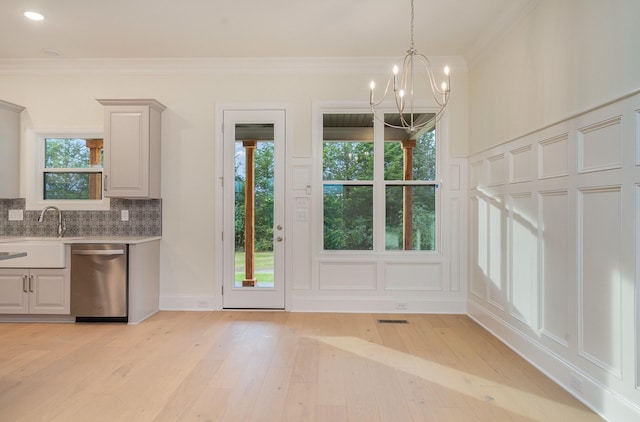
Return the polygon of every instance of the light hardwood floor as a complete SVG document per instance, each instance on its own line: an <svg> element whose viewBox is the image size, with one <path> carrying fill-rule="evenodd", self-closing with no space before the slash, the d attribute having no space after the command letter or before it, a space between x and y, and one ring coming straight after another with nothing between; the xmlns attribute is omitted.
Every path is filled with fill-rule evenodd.
<svg viewBox="0 0 640 422"><path fill-rule="evenodd" d="M467 317L459 315L418 315L320 314L273 312L161 312L137 326L110 324L0 324L0 421L343 421L546 421L600 421L599 417ZM407 319L409 324L378 324L377 319Z"/></svg>

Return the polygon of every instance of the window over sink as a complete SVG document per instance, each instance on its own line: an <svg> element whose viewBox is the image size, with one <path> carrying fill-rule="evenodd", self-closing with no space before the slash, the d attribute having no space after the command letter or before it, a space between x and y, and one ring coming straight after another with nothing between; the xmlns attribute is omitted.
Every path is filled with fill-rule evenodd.
<svg viewBox="0 0 640 422"><path fill-rule="evenodd" d="M50 205L55 205L62 209L108 209L109 205L108 198L103 198L103 190L104 142L101 135L73 134L40 134L36 135L35 150L34 176L28 208L40 209Z"/></svg>

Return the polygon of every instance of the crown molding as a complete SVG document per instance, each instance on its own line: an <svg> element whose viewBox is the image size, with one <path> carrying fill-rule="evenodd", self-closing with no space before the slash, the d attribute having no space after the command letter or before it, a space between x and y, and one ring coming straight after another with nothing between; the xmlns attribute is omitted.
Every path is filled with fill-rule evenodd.
<svg viewBox="0 0 640 422"><path fill-rule="evenodd" d="M44 59L0 59L0 74L7 75L56 74L236 74L360 74L387 73L400 58L378 57L348 58L332 57L324 58L223 58L153 59L66 59L62 58ZM466 60L460 56L435 56L429 58L433 67L448 64L453 72L467 72Z"/></svg>

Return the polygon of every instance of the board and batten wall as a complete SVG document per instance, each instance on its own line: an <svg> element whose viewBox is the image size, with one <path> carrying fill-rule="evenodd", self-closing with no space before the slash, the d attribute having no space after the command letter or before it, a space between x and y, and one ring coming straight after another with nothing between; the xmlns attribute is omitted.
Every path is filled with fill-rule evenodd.
<svg viewBox="0 0 640 422"><path fill-rule="evenodd" d="M611 421L640 420L640 391L638 385L638 266L637 259L638 195L637 94L640 87L640 56L637 49L640 38L640 2L633 0L537 0L534 8L507 33L469 61L469 171L470 175L469 216L470 267L468 313Z"/></svg>
<svg viewBox="0 0 640 422"><path fill-rule="evenodd" d="M472 156L469 162L469 281L468 314L595 410L614 421L640 420L639 357L638 286L640 282L637 246L640 242L640 92Z"/></svg>

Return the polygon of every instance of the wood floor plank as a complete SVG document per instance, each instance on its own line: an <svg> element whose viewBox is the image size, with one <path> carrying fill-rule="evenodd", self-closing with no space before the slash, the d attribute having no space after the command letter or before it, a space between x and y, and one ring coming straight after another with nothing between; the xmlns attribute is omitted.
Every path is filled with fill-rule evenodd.
<svg viewBox="0 0 640 422"><path fill-rule="evenodd" d="M284 410L283 413L283 421L291 422L308 421L312 421L316 419L315 413L317 404L316 399L317 395L316 390L317 385L315 383L301 382L292 382L289 388Z"/></svg>
<svg viewBox="0 0 640 422"><path fill-rule="evenodd" d="M0 324L0 421L22 422L115 421L157 422L172 421L356 421L497 422L598 421L599 417L465 315L410 315L262 312L161 312L139 325L105 324ZM379 324L378 319L406 319L409 324Z"/></svg>

